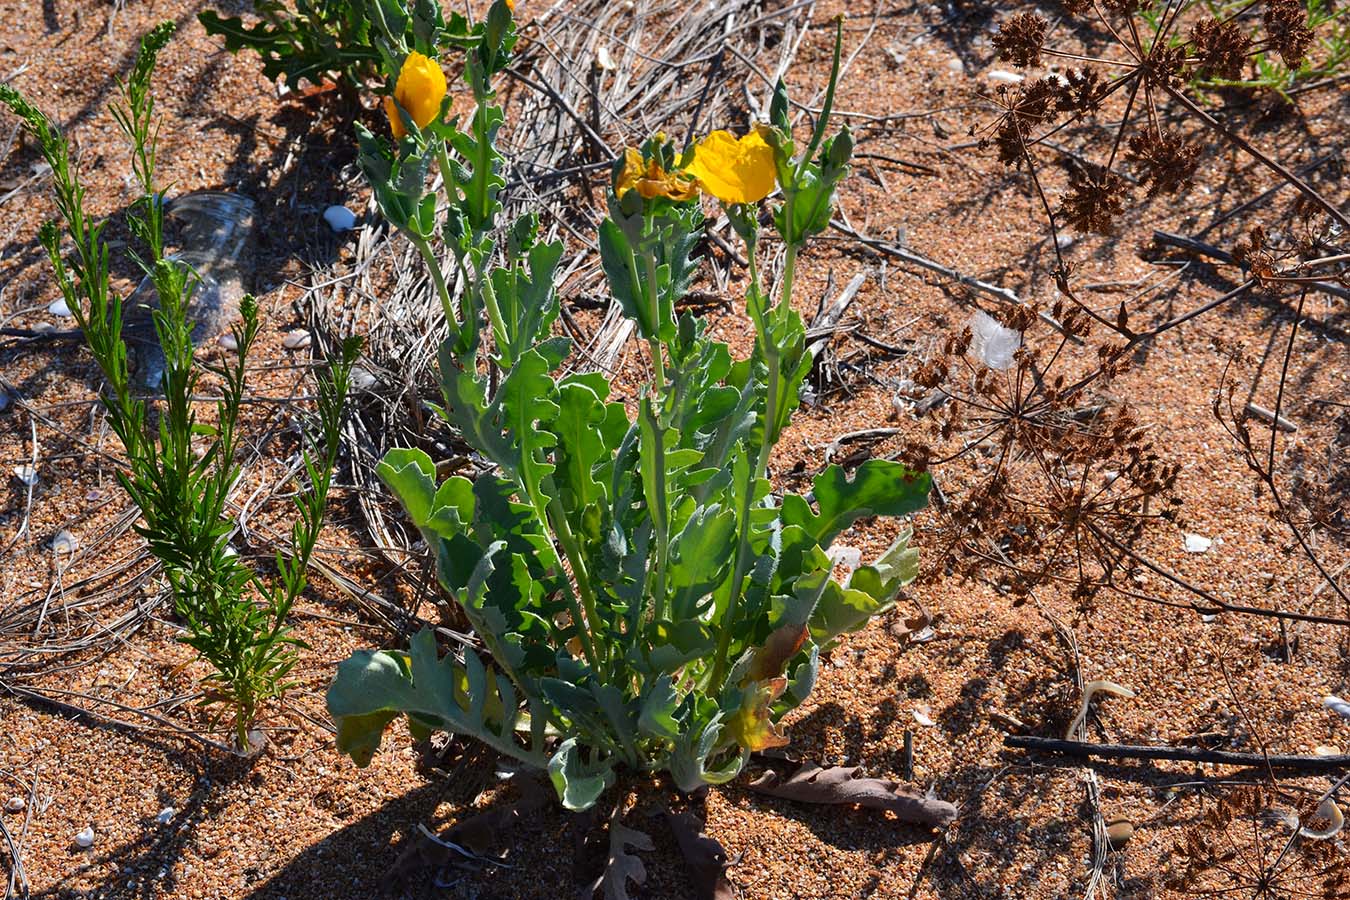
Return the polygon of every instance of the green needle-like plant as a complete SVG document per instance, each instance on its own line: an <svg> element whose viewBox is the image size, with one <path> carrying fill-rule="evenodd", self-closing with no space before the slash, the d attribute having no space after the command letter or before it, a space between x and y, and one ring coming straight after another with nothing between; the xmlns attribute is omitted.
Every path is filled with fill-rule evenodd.
<svg viewBox="0 0 1350 900"><path fill-rule="evenodd" d="M431 92L444 82L424 74L437 42L400 43L394 26L383 41L402 138L394 145L358 126L362 163L384 215L422 251L444 308L449 333L439 352L444 416L496 471L438 481L432 458L417 448L390 450L377 469L435 553L440 586L464 611L487 652L440 655L432 632L417 634L409 652L361 651L342 663L327 696L341 749L365 765L392 719L405 713L417 734L438 728L473 737L522 762L548 771L565 807L582 810L594 804L619 770L668 772L683 791L733 779L752 751L786 743L776 723L811 694L821 652L889 607L917 569L908 528L880 558L837 581L829 549L842 532L864 517L908 515L926 504L930 477L889 461L871 460L850 474L832 465L815 478L811 495L775 495L766 476L771 450L788 425L811 361L803 322L791 304L796 259L807 240L827 228L853 147L849 132L828 133L839 48L824 109L800 153L790 131L788 91L779 84L769 124L738 139L722 131L681 152L659 134L618 161L598 245L610 290L650 350L651 376L632 410L614 396L603 373L561 374L572 343L553 334L562 243L542 240L532 213L499 229L502 157L493 140L502 115L491 84L508 62L516 31L508 4L497 0L482 21L452 43L468 46L464 77L477 105L463 129L442 115L417 118L428 102L403 75L406 60ZM679 306L697 269L691 253L704 227L697 186L721 199L751 261L746 306L757 336L751 357L739 360ZM761 280L758 204L777 189L771 218L787 252L776 295ZM443 175L445 205L425 186L433 166ZM447 278L433 249L447 245L455 266ZM447 288L458 278L458 302Z"/></svg>
<svg viewBox="0 0 1350 900"><path fill-rule="evenodd" d="M246 363L259 329L256 301L247 295L240 303L241 321L232 327L238 353L231 364L212 367L195 360L189 304L202 279L188 264L165 253L163 192L155 183L157 125L149 86L157 55L174 33L168 21L145 34L132 72L111 111L132 145L133 174L142 194L128 213L128 225L147 255L130 254L152 283L158 303L150 314L164 359L161 404L153 408L135 392L123 332L123 299L111 291L105 222L92 222L85 209L85 192L65 138L43 113L9 85L0 85L0 101L20 117L50 165L61 223L47 222L39 232L58 286L105 378L103 405L127 456L127 467L116 476L142 515L137 528L164 569L178 615L186 628L182 639L211 665L204 702L217 722L228 718L237 748L245 749L261 703L285 690L298 642L285 623L290 609L306 584L306 570L318 537L337 455L350 374L360 343L351 339L317 376L320 439L303 451L308 482L295 499L299 514L288 553L277 552L278 578L274 584L261 578L229 547L234 528L226 514L230 495L242 472L236 460L239 412L245 395ZM222 383L214 425L198 419L195 398L203 375L210 373Z"/></svg>

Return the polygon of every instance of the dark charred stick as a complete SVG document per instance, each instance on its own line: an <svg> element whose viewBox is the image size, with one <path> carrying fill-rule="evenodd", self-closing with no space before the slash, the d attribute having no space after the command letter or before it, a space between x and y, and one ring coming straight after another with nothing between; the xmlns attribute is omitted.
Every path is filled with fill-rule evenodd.
<svg viewBox="0 0 1350 900"><path fill-rule="evenodd" d="M1023 735L1007 735L1004 740L1004 747L1044 752L1077 757L1094 757L1106 759L1172 760L1197 762L1244 767L1265 767L1323 772L1341 772L1350 770L1350 755L1325 756L1277 755L1168 746L1098 744L1094 743Z"/></svg>

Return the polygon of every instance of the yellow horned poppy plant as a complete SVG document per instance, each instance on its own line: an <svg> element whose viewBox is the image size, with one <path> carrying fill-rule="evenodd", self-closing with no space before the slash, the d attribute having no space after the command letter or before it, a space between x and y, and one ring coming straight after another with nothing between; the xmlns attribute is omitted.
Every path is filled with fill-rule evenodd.
<svg viewBox="0 0 1350 900"><path fill-rule="evenodd" d="M725 204L753 203L763 199L773 190L776 180L776 172L773 149L767 144L759 130L755 130L738 139L726 131L719 130L711 133L695 146L693 158L686 170L697 178L703 189Z"/></svg>
<svg viewBox="0 0 1350 900"><path fill-rule="evenodd" d="M654 160L645 162L640 151L632 147L625 149L625 164L615 188L616 196L621 197L630 190L636 189L644 199L663 197L677 201L689 200L696 196L697 188L692 176L678 171L667 172Z"/></svg>
<svg viewBox="0 0 1350 900"><path fill-rule="evenodd" d="M407 57L400 71L395 87L393 97L385 97L384 102L395 139L400 140L408 133L397 107L401 106L420 129L438 117L443 99L447 91L447 81L444 73L437 61L413 50Z"/></svg>

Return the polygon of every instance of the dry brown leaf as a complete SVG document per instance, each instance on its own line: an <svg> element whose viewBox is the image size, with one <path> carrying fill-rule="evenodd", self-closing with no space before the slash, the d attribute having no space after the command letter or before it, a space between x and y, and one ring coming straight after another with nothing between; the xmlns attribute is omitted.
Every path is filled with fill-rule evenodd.
<svg viewBox="0 0 1350 900"><path fill-rule="evenodd" d="M735 900L736 892L727 875L729 861L725 850L718 841L702 833L703 824L690 812L675 814L666 811L665 817L676 839L686 863L695 889L697 900Z"/></svg>
<svg viewBox="0 0 1350 900"><path fill-rule="evenodd" d="M630 880L639 886L645 884L647 876L644 863L641 858L628 852L627 847L645 851L654 851L654 844L650 836L645 833L624 826L619 820L622 804L615 807L609 823L609 848L603 872L598 879L583 888L580 894L580 900L591 900L596 890L601 890L605 900L631 900L627 885Z"/></svg>
<svg viewBox="0 0 1350 900"><path fill-rule="evenodd" d="M438 868L456 860L481 857L503 833L513 827L523 816L545 806L549 795L537 781L520 775L511 778L511 783L517 786L519 794L517 798L460 821L435 836L424 829L422 834L412 839L386 874L385 881L391 885L401 884L418 870L428 867Z"/></svg>
<svg viewBox="0 0 1350 900"><path fill-rule="evenodd" d="M921 795L887 779L862 777L859 767L839 767L823 768L808 762L785 780L776 772L769 770L748 785L752 790L773 796L805 803L820 804L857 804L866 808L892 811L903 821L927 827L944 828L957 818L957 809L953 804Z"/></svg>

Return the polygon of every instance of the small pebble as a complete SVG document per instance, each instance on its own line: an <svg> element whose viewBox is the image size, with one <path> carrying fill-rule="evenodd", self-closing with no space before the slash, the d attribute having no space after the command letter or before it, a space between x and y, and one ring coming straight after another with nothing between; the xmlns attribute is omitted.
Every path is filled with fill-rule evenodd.
<svg viewBox="0 0 1350 900"><path fill-rule="evenodd" d="M1208 552L1214 542L1212 539L1202 535L1190 533L1184 533L1184 548L1187 553L1198 554L1202 554Z"/></svg>
<svg viewBox="0 0 1350 900"><path fill-rule="evenodd" d="M172 807L164 807L156 817L156 822L161 825L169 823L176 814L176 810Z"/></svg>
<svg viewBox="0 0 1350 900"><path fill-rule="evenodd" d="M338 205L328 206L323 214L324 220L335 233L340 233L352 230L355 226L356 220L355 214L344 206Z"/></svg>
<svg viewBox="0 0 1350 900"><path fill-rule="evenodd" d="M51 549L59 554L71 554L78 548L78 541L72 533L62 528L53 538L51 544Z"/></svg>
<svg viewBox="0 0 1350 900"><path fill-rule="evenodd" d="M22 811L26 807L26 802L24 798L19 796L15 796L8 799L5 805L6 812L15 813Z"/></svg>
<svg viewBox="0 0 1350 900"><path fill-rule="evenodd" d="M84 829L75 835L74 841L77 846L83 849L91 848L95 840L95 834L94 830L91 826Z"/></svg>
<svg viewBox="0 0 1350 900"><path fill-rule="evenodd" d="M309 347L312 341L312 337L310 333L303 329L297 329L288 333L283 340L283 346L287 349L295 350Z"/></svg>
<svg viewBox="0 0 1350 900"><path fill-rule="evenodd" d="M1122 849L1133 835L1134 827L1126 818L1115 818L1106 823L1106 832L1108 841L1112 849L1118 851Z"/></svg>
<svg viewBox="0 0 1350 900"><path fill-rule="evenodd" d="M350 383L352 387L358 390L371 390L377 383L378 379L374 374L360 367L353 367L350 376Z"/></svg>
<svg viewBox="0 0 1350 900"><path fill-rule="evenodd" d="M50 304L48 308L49 313L58 317L67 318L73 315L65 299L61 298Z"/></svg>
<svg viewBox="0 0 1350 900"><path fill-rule="evenodd" d="M238 347L238 343L233 334L227 333L219 335L218 342L221 347L229 351L237 351Z"/></svg>
<svg viewBox="0 0 1350 900"><path fill-rule="evenodd" d="M23 484L30 487L36 485L39 479L37 471L33 466L26 464L21 464L14 467L13 472L16 478Z"/></svg>

